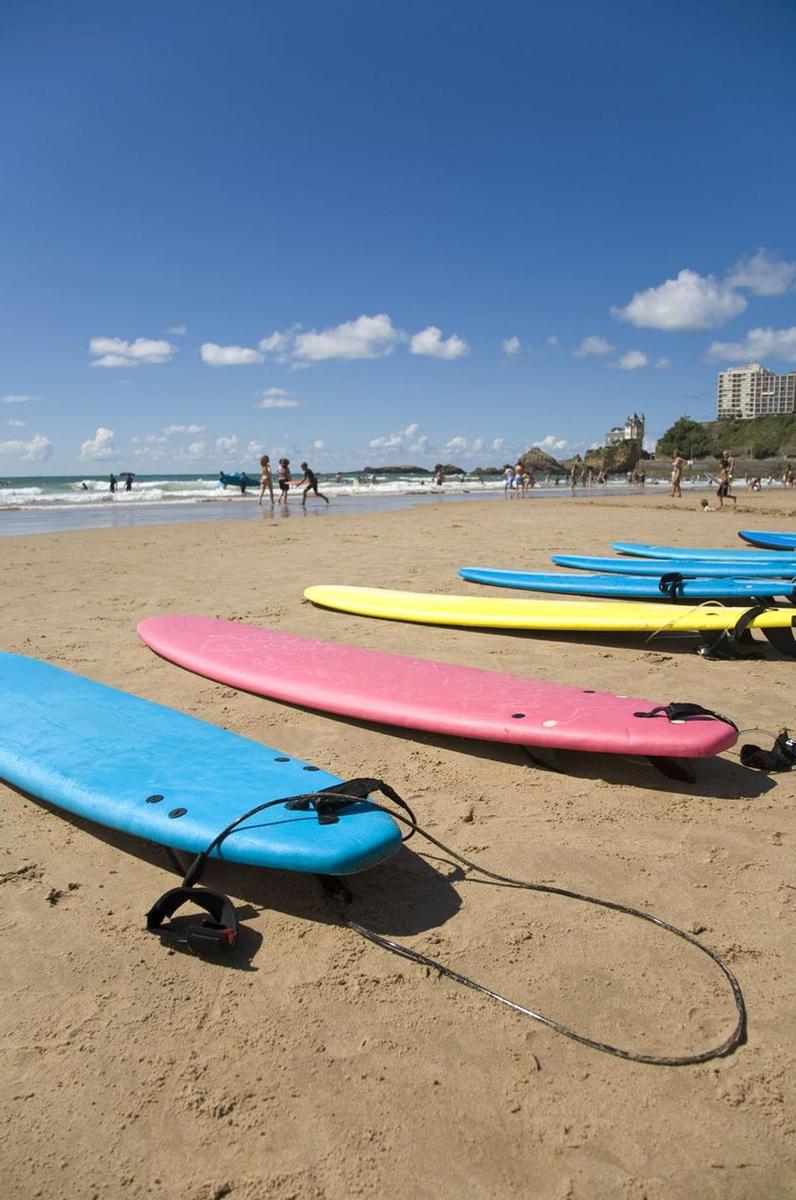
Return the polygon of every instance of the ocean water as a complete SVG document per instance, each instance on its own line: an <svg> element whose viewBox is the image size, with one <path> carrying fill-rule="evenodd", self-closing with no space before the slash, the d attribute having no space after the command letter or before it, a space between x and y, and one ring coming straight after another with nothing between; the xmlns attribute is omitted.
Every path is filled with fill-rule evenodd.
<svg viewBox="0 0 796 1200"><path fill-rule="evenodd" d="M37 476L0 478L0 536L126 525L155 524L173 521L239 519L272 516L269 502L260 508L256 502L259 484L242 495L237 487L223 488L217 477L209 474L179 474L135 475L131 491L110 492L107 476ZM292 489L286 515L325 515L330 512L355 512L378 511L441 498L462 499L505 498L503 477L449 476L442 487L435 486L431 477L413 474L389 475L346 472L318 476L321 490L330 497L330 508L310 495L305 512L300 506L300 491ZM527 493L528 498L567 497L571 494L567 483L537 477L537 485ZM627 492L626 480L616 477L605 487L594 486L591 490L599 494ZM682 486L709 487L707 478L700 477ZM284 520L285 510L277 504L274 514ZM656 481L648 480L647 488L655 488ZM582 495L586 489L579 486L576 493ZM667 484L657 480L657 488Z"/></svg>

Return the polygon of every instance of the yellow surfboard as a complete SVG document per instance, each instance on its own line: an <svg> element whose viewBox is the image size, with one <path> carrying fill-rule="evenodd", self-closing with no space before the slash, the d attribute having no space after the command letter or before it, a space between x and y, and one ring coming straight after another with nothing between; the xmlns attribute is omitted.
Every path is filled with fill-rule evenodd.
<svg viewBox="0 0 796 1200"><path fill-rule="evenodd" d="M360 615L427 624L474 627L556 631L659 633L670 632L703 632L733 629L750 607L731 607L707 603L688 608L680 605L618 601L569 601L542 599L509 599L489 597L430 594L351 586L318 585L307 588L303 596L313 603L328 608ZM796 607L770 608L750 620L749 628L790 628L796 624Z"/></svg>

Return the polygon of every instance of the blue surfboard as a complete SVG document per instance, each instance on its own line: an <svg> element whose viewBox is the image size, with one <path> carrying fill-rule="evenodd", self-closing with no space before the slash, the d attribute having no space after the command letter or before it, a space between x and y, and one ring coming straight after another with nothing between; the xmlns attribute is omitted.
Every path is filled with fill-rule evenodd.
<svg viewBox="0 0 796 1200"><path fill-rule="evenodd" d="M704 579L686 579L662 588L658 578L645 576L539 573L467 567L459 569L458 574L464 579L480 584L538 592L627 599L700 601L705 600L747 600L792 597L794 586L791 582L776 579L743 580L730 578Z"/></svg>
<svg viewBox="0 0 796 1200"><path fill-rule="evenodd" d="M325 789L341 782L339 778L304 762L200 720L30 658L0 653L0 780L93 822L181 851L199 853L238 816L269 800ZM340 808L337 823L320 825L316 811L292 810L280 804L246 821L226 838L212 856L233 862L318 874L347 875L372 866L394 854L402 844L399 829L393 818L364 801Z"/></svg>
<svg viewBox="0 0 796 1200"><path fill-rule="evenodd" d="M679 574L689 578L726 578L741 579L774 578L796 580L796 567L782 556L763 563L743 564L702 561L697 559L652 559L563 555L552 555L552 562L559 566L601 573L648 576L660 579L665 574Z"/></svg>
<svg viewBox="0 0 796 1200"><path fill-rule="evenodd" d="M760 531L740 530L739 537L756 547L774 551L787 551L796 552L796 533L780 533L772 531Z"/></svg>
<svg viewBox="0 0 796 1200"><path fill-rule="evenodd" d="M625 542L612 542L612 548L619 553L635 557L665 559L698 559L702 561L718 562L747 565L774 561L782 566L784 556L774 551L769 551L746 549L708 549L667 546ZM787 556L796 575L796 555Z"/></svg>

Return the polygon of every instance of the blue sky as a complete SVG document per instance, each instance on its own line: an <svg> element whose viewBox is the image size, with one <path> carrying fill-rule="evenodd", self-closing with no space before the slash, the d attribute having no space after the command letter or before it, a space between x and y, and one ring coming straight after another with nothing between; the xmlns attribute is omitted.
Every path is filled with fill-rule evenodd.
<svg viewBox="0 0 796 1200"><path fill-rule="evenodd" d="M306 458L323 470L390 462L499 464L535 442L560 455L592 445L632 410L644 411L653 436L682 414L713 416L716 369L751 357L779 371L796 369L796 269L793 63L796 59L796 7L791 0L655 0L472 3L468 0L267 4L266 0L137 0L126 3L5 0L0 18L0 107L3 135L0 201L0 474L252 468L260 451Z"/></svg>

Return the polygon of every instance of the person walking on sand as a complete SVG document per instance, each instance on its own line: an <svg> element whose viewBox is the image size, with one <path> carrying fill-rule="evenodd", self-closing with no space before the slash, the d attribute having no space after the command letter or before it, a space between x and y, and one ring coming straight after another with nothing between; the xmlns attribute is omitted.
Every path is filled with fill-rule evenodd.
<svg viewBox="0 0 796 1200"><path fill-rule="evenodd" d="M719 485L716 493L719 500L719 507L723 508L725 498L732 500L733 504L737 505L737 498L731 494L730 489L731 483L730 470L729 466L726 462L722 461L719 474Z"/></svg>
<svg viewBox="0 0 796 1200"><path fill-rule="evenodd" d="M679 450L675 450L672 460L671 487L671 497L682 497L681 484L683 467L685 466L685 461L680 454Z"/></svg>
<svg viewBox="0 0 796 1200"><path fill-rule="evenodd" d="M300 464L301 468L304 473L304 478L295 485L297 487L304 487L302 499L302 507L305 507L308 494L312 491L329 505L329 498L318 490L318 484L316 475L309 466L306 461Z"/></svg>
<svg viewBox="0 0 796 1200"><path fill-rule="evenodd" d="M265 454L260 458L261 474L260 490L258 500L258 504L262 504L263 497L266 490L270 493L270 504L273 506L274 502L274 495L272 475L269 456Z"/></svg>
<svg viewBox="0 0 796 1200"><path fill-rule="evenodd" d="M515 486L515 473L514 469L511 465L507 465L504 469L504 491L507 497L509 497Z"/></svg>
<svg viewBox="0 0 796 1200"><path fill-rule="evenodd" d="M291 478L291 474L289 466L289 459L283 457L279 459L278 476L278 481L280 492L280 503L287 504Z"/></svg>

